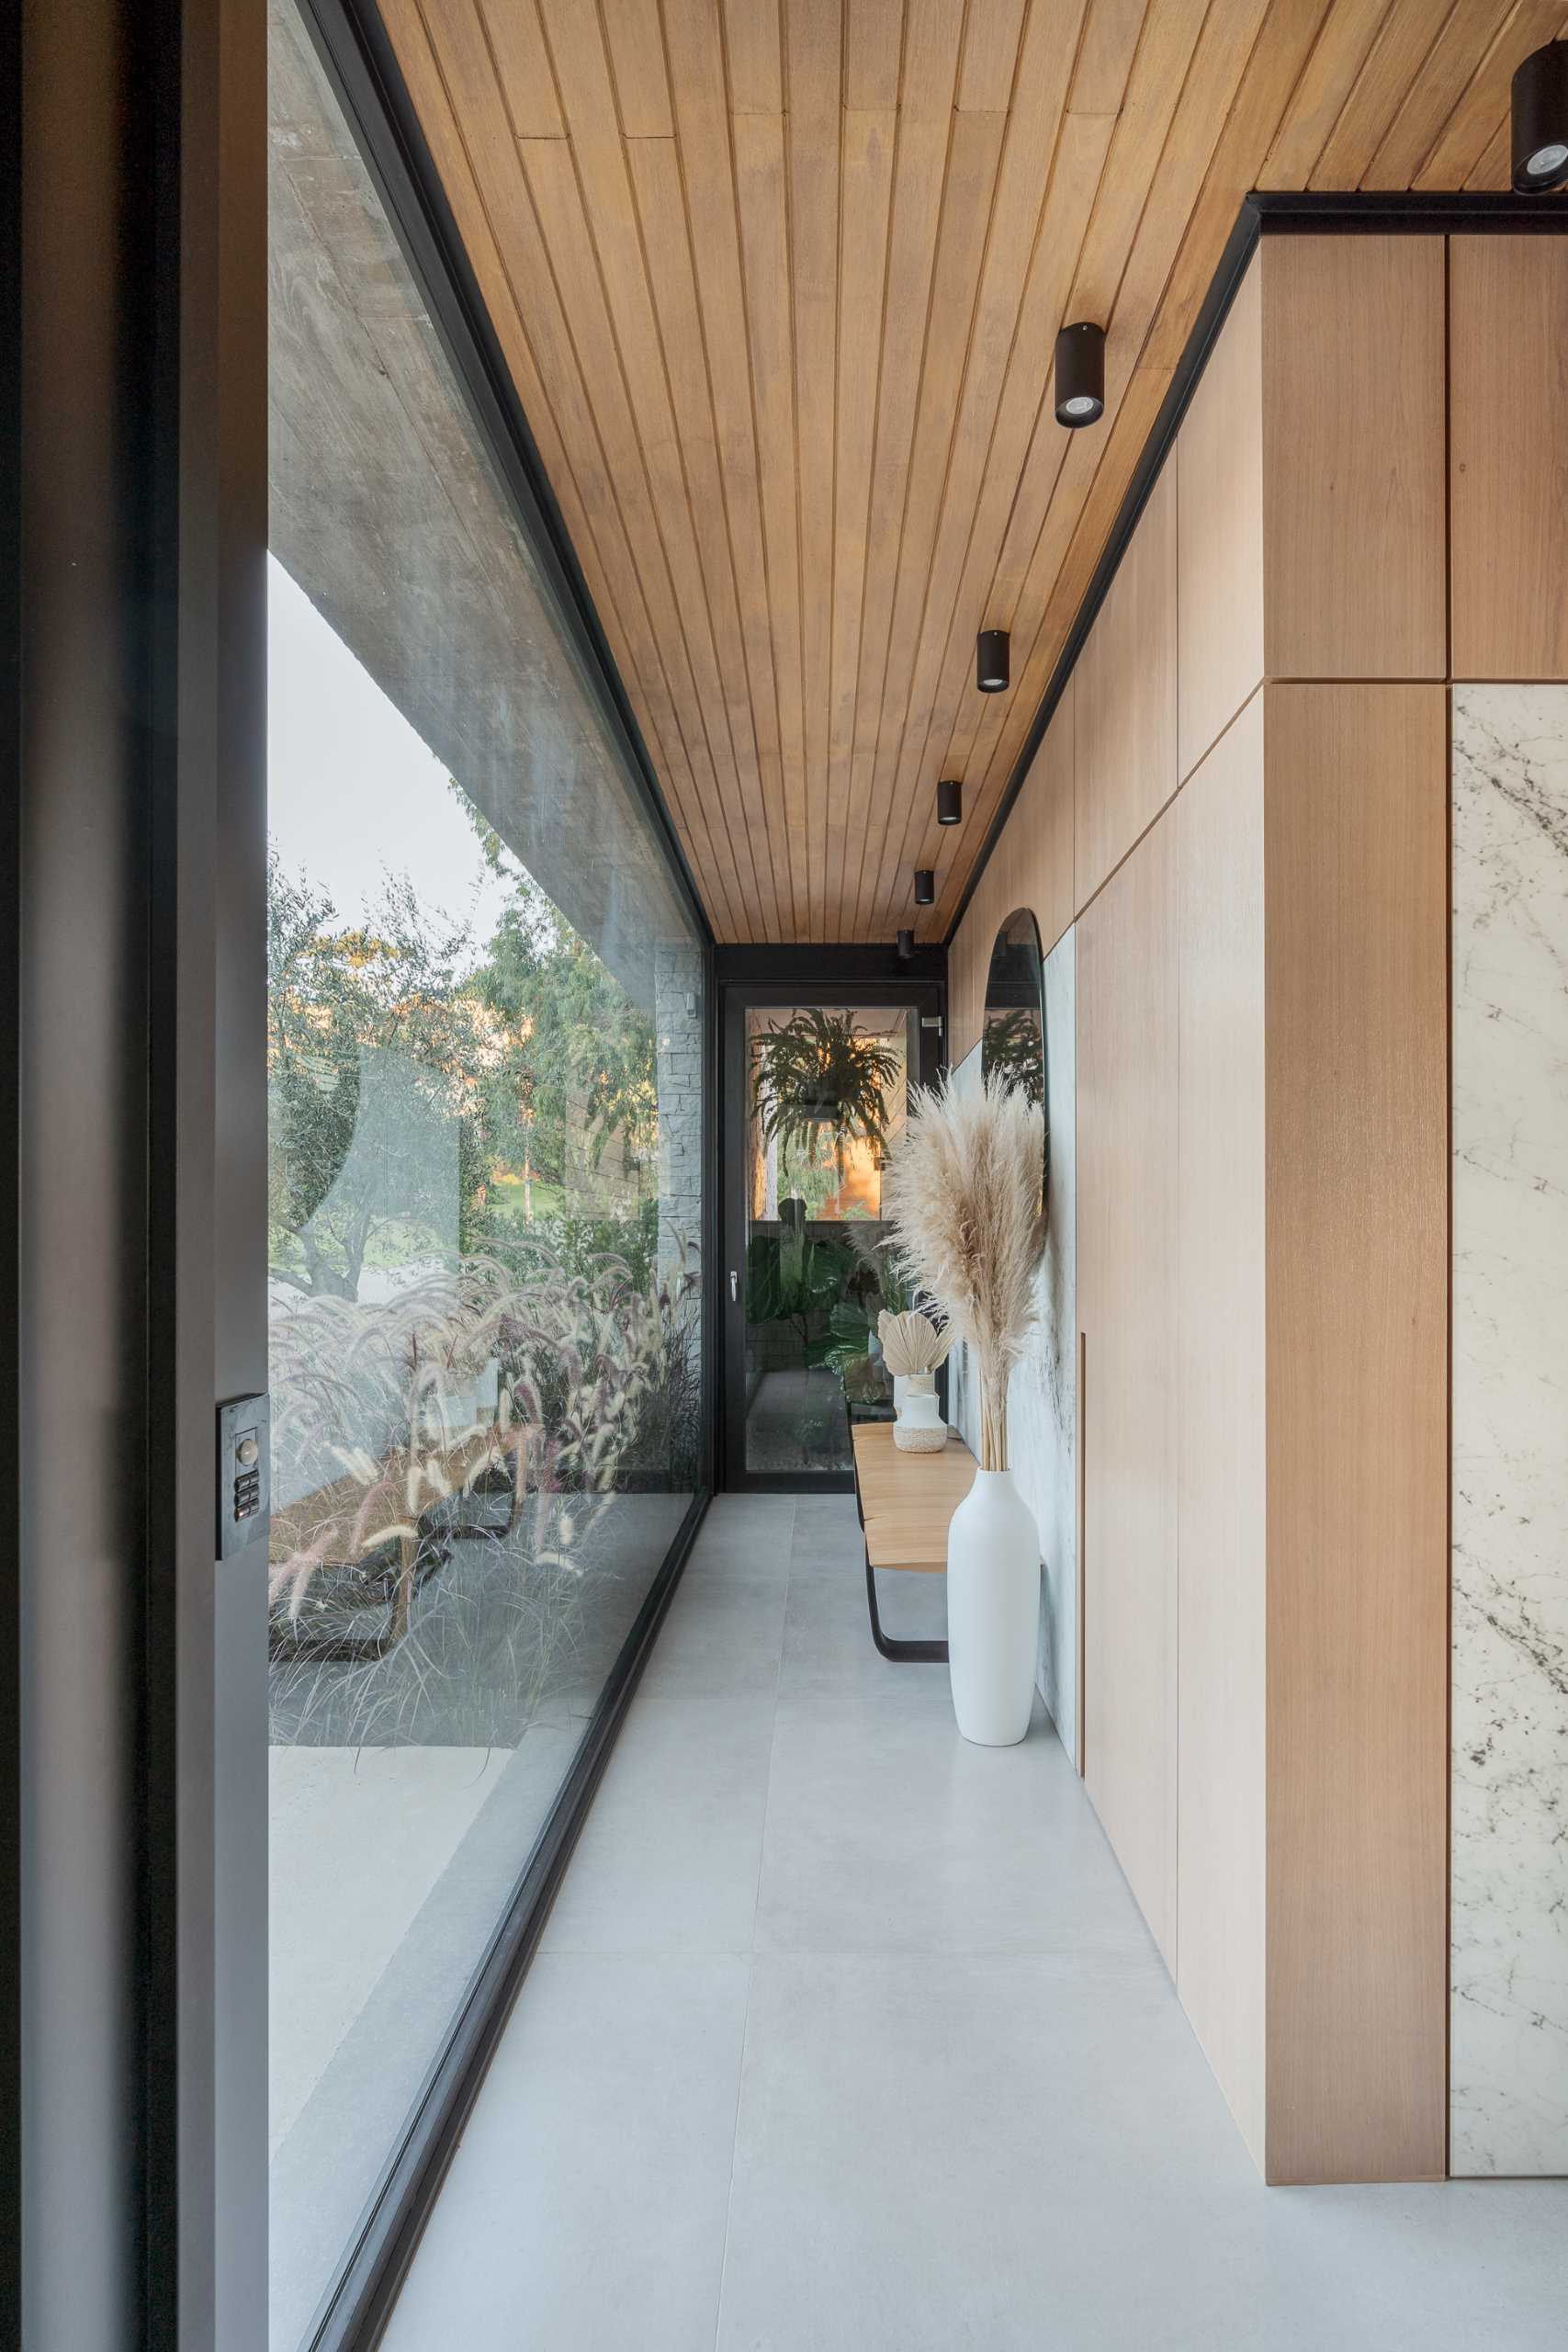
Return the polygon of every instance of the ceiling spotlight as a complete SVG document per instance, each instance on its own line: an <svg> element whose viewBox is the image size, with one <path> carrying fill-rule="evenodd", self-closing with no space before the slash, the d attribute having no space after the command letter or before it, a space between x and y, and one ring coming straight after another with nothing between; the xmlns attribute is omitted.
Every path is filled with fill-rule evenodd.
<svg viewBox="0 0 1568 2352"><path fill-rule="evenodd" d="M950 779L938 782L937 790L937 821L940 826L947 827L958 825L962 820L962 785L960 781Z"/></svg>
<svg viewBox="0 0 1568 2352"><path fill-rule="evenodd" d="M1568 179L1568 41L1550 41L1524 60L1513 75L1511 92L1512 185L1519 192L1546 191Z"/></svg>
<svg viewBox="0 0 1568 2352"><path fill-rule="evenodd" d="M1086 426L1102 416L1104 402L1104 330L1095 322L1081 322L1063 327L1056 337L1055 359L1055 412L1057 422L1068 429Z"/></svg>
<svg viewBox="0 0 1568 2352"><path fill-rule="evenodd" d="M929 906L934 903L935 893L934 883L934 869L917 869L914 877L914 894L915 903L919 906Z"/></svg>
<svg viewBox="0 0 1568 2352"><path fill-rule="evenodd" d="M900 928L897 934L897 949L899 959L908 960L913 957L915 944L913 929Z"/></svg>
<svg viewBox="0 0 1568 2352"><path fill-rule="evenodd" d="M1009 638L1005 630L986 628L979 633L977 639L976 684L980 691L989 693L1005 691L1010 684Z"/></svg>

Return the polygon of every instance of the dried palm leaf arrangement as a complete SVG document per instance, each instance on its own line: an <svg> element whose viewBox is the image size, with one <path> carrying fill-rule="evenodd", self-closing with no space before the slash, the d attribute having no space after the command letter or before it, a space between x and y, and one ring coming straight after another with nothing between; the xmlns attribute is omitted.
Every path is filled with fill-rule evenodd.
<svg viewBox="0 0 1568 2352"><path fill-rule="evenodd" d="M939 1329L929 1317L919 1312L892 1313L885 1309L878 1316L878 1332L886 1366L890 1374L904 1377L932 1374L946 1360L952 1342L952 1325Z"/></svg>
<svg viewBox="0 0 1568 2352"><path fill-rule="evenodd" d="M990 1470L1007 1467L1007 1385L1036 1317L1035 1275L1044 1245L1044 1130L1040 1107L994 1075L977 1090L956 1092L948 1080L914 1092L906 1125L884 1179L883 1211L909 1274L946 1317L946 1336L962 1340L976 1351L981 1384L981 1467Z"/></svg>

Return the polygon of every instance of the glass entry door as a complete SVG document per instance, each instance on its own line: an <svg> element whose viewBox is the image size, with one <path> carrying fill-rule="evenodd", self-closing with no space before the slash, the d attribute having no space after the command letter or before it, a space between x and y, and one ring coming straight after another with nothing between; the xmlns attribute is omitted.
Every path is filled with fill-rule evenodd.
<svg viewBox="0 0 1568 2352"><path fill-rule="evenodd" d="M731 1487L843 1487L851 1478L851 1425L859 1419L892 1419L894 1396L876 1333L879 1310L907 1305L882 1212L883 1174L908 1114L910 1086L933 1075L940 1062L941 1018L935 989L916 988L820 994L778 988L729 991L726 1006L725 1192L726 1195L726 1480Z"/></svg>

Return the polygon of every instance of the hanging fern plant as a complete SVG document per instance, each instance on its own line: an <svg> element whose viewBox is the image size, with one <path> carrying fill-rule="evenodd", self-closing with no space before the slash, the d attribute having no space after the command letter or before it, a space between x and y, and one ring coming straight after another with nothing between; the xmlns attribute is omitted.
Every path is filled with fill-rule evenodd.
<svg viewBox="0 0 1568 2352"><path fill-rule="evenodd" d="M764 1137L786 1155L797 1144L810 1159L824 1130L829 1132L833 1159L842 1182L844 1144L856 1137L868 1141L874 1157L886 1153L886 1092L902 1067L897 1051L883 1040L854 1029L852 1016L807 1007L794 1012L786 1023L753 1040L753 1105Z"/></svg>

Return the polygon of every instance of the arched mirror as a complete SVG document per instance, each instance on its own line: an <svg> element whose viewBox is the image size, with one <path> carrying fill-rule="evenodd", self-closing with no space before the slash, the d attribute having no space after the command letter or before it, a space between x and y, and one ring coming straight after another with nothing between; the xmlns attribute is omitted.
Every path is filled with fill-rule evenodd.
<svg viewBox="0 0 1568 2352"><path fill-rule="evenodd" d="M1043 994L1043 961L1039 930L1033 916L1027 909L1018 909L1000 926L993 946L987 980L982 1043L982 1069L985 1078L1000 1075L1010 1086L1021 1089L1043 1115L1046 1097L1046 1052Z"/></svg>

